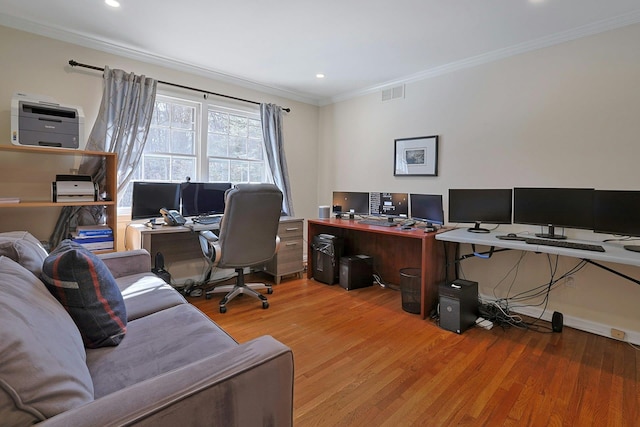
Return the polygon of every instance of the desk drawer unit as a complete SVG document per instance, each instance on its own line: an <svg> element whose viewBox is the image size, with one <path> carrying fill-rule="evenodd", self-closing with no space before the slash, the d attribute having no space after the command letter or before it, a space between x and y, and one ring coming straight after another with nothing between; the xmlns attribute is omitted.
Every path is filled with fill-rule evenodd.
<svg viewBox="0 0 640 427"><path fill-rule="evenodd" d="M282 276L304 272L303 257L303 235L304 219L281 219L278 231L278 235L280 238L280 245L279 250L272 260L267 263L264 270L275 277L275 284L279 284Z"/></svg>

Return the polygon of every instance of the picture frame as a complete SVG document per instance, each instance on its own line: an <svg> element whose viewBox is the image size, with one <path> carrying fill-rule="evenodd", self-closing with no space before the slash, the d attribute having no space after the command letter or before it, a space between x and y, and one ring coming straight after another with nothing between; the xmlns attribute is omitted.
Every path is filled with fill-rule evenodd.
<svg viewBox="0 0 640 427"><path fill-rule="evenodd" d="M438 135L430 136L394 139L394 176L437 176L438 152Z"/></svg>

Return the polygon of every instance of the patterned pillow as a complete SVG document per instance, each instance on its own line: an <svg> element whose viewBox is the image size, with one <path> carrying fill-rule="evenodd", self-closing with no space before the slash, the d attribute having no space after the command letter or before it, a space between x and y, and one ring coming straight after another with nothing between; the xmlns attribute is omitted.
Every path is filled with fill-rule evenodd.
<svg viewBox="0 0 640 427"><path fill-rule="evenodd" d="M47 255L47 252L39 241L27 231L13 231L9 232L0 233L0 256L4 255L18 263L38 277L40 276L42 266L43 262Z"/></svg>
<svg viewBox="0 0 640 427"><path fill-rule="evenodd" d="M125 335L127 322L126 311L122 295L113 276L104 263L94 254L73 241L67 239L62 241L56 249L45 259L42 270L42 278L50 292L54 295L67 310L73 319L81 333L84 344L87 348L94 348L118 345Z"/></svg>

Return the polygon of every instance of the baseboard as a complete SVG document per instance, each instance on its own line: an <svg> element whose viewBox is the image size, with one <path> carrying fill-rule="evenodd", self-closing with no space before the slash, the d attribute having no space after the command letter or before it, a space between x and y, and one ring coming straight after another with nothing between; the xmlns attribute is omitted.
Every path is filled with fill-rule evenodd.
<svg viewBox="0 0 640 427"><path fill-rule="evenodd" d="M640 332L634 331L628 331L612 325L608 325L568 315L563 313L563 325L569 327L613 339L611 336L611 329L613 328L625 331L625 338L624 342L628 342L633 344L640 345ZM537 318L550 322L553 314L553 310L546 310L543 314L541 309L537 307L520 307L511 310L517 313L525 315L530 317ZM490 301L494 299L487 295L480 295L481 300L486 301Z"/></svg>

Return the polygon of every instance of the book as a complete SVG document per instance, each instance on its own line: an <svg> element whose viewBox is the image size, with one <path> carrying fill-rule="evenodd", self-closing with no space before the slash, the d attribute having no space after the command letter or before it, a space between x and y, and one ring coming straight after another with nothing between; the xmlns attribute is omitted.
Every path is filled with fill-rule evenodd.
<svg viewBox="0 0 640 427"><path fill-rule="evenodd" d="M110 227L103 225L91 225L87 226L78 226L75 231L71 233L73 237L79 239L93 237L98 237L113 236L113 231Z"/></svg>
<svg viewBox="0 0 640 427"><path fill-rule="evenodd" d="M78 238L73 238L72 240L80 244L100 243L107 242L114 242L113 235L109 235L111 236L94 236Z"/></svg>

